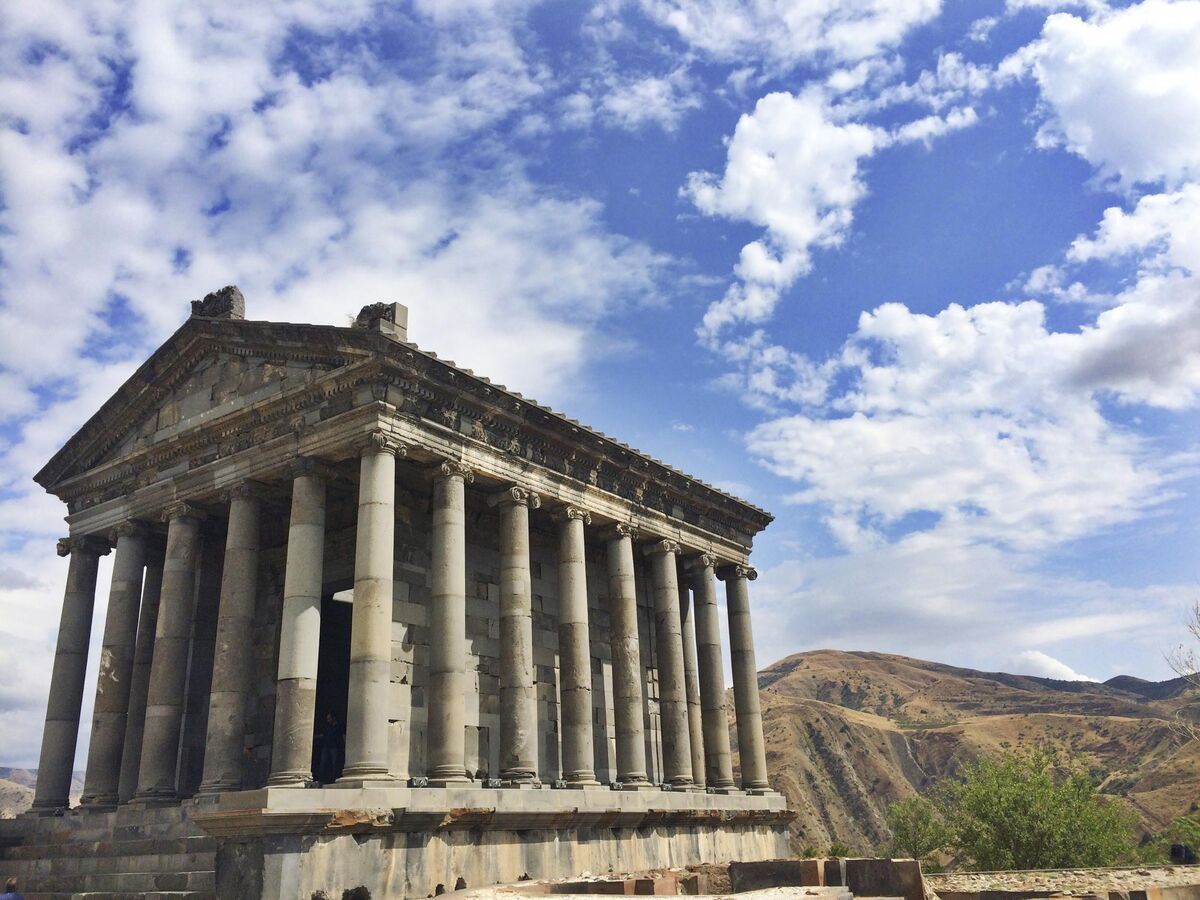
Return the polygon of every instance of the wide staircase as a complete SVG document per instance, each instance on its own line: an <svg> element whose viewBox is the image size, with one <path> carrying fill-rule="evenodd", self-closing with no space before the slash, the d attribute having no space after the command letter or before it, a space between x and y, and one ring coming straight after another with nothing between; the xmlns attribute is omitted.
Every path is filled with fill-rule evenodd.
<svg viewBox="0 0 1200 900"><path fill-rule="evenodd" d="M0 822L0 879L17 876L22 894L29 900L113 900L136 897L157 900L213 900L216 840L202 833L191 821L192 803L186 802L178 806L139 809L126 807L110 812L71 812L64 816L28 817Z"/></svg>

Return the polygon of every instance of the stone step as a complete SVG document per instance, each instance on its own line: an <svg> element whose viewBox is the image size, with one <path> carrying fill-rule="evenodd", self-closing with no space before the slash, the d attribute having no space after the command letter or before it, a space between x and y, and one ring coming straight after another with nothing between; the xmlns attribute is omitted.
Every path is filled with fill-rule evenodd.
<svg viewBox="0 0 1200 900"><path fill-rule="evenodd" d="M186 854L175 854L123 856L34 858L5 861L4 868L15 874L29 876L55 875L102 874L129 871L153 871L165 873L188 871L212 871L215 864L215 853Z"/></svg>
<svg viewBox="0 0 1200 900"><path fill-rule="evenodd" d="M126 892L37 892L23 891L23 896L28 900L133 900L137 898L141 900L216 900L216 895L211 892L194 892L190 891L178 892L171 891L130 893Z"/></svg>
<svg viewBox="0 0 1200 900"><path fill-rule="evenodd" d="M215 853L218 843L213 837L188 835L180 837L160 838L147 838L80 842L72 841L44 843L23 843L0 850L0 859L9 860L75 857L100 858L122 856Z"/></svg>
<svg viewBox="0 0 1200 900"><path fill-rule="evenodd" d="M212 893L215 889L215 873L211 870L206 871L165 873L161 872L131 872L67 875L28 875L22 881L27 893L94 894L121 894L136 896L165 892L188 893L205 892Z"/></svg>

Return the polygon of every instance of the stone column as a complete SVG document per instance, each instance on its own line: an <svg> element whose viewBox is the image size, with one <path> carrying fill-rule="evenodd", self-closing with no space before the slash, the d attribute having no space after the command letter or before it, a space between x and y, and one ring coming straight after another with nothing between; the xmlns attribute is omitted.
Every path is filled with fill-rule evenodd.
<svg viewBox="0 0 1200 900"><path fill-rule="evenodd" d="M351 634L345 764L340 782L392 779L389 769L389 718L393 599L396 457L407 452L391 435L377 430L367 437L361 456Z"/></svg>
<svg viewBox="0 0 1200 900"><path fill-rule="evenodd" d="M635 570L632 546L633 527L623 522L614 526L607 539L607 557L614 705L616 740L617 781L625 788L648 787L643 724L642 673L638 629Z"/></svg>
<svg viewBox="0 0 1200 900"><path fill-rule="evenodd" d="M432 587L430 613L430 674L427 734L427 775L431 784L438 786L469 781L465 766L465 722L466 587L465 486L474 479L472 471L459 462L445 461L434 479L432 535Z"/></svg>
<svg viewBox="0 0 1200 900"><path fill-rule="evenodd" d="M302 461L293 483L281 620L271 772L267 785L304 787L312 781L311 766L319 653L325 531L326 480L318 466L310 461Z"/></svg>
<svg viewBox="0 0 1200 900"><path fill-rule="evenodd" d="M93 613L99 556L109 553L109 543L92 536L77 536L60 540L57 546L58 555L70 557L52 674L34 798L32 807L35 812L53 812L67 808L77 741Z"/></svg>
<svg viewBox="0 0 1200 900"><path fill-rule="evenodd" d="M646 552L651 561L655 615L655 634L657 638L663 756L664 782L676 788L687 788L693 785L687 702L677 572L678 542L663 539L647 548Z"/></svg>
<svg viewBox="0 0 1200 900"><path fill-rule="evenodd" d="M261 511L263 487L247 481L229 491L229 513L219 603L202 780L197 794L209 796L242 787L246 711L249 694L254 690L253 625L257 594Z"/></svg>
<svg viewBox="0 0 1200 900"><path fill-rule="evenodd" d="M140 602L146 555L147 531L144 523L129 521L115 529L109 540L116 545L110 592L99 664L92 728L81 806L103 809L115 808L119 799L119 786Z"/></svg>
<svg viewBox="0 0 1200 900"><path fill-rule="evenodd" d="M750 791L769 791L765 758L765 748L757 678L757 671L748 597L748 582L758 577L754 568L738 565L723 567L718 576L725 582L735 707L742 785L743 789Z"/></svg>
<svg viewBox="0 0 1200 900"><path fill-rule="evenodd" d="M536 784L538 779L538 736L532 620L532 596L529 541L529 510L541 506L538 495L522 488L513 487L490 500L500 510L500 610L499 631L500 653L500 743L499 762L501 779L518 784Z"/></svg>
<svg viewBox="0 0 1200 900"><path fill-rule="evenodd" d="M714 574L716 558L704 553L691 563L699 679L707 787L726 791L734 788L723 676L724 672Z"/></svg>
<svg viewBox="0 0 1200 900"><path fill-rule="evenodd" d="M146 714L147 698L163 574L163 545L156 539L156 547L147 551L148 555L145 571L134 655L134 664L130 684L130 694L118 794L120 803L127 803L136 792Z"/></svg>
<svg viewBox="0 0 1200 900"><path fill-rule="evenodd" d="M706 786L705 771L705 747L702 726L701 704L698 683L695 622L689 589L685 578L677 578L679 585L679 596L682 639L690 753L693 784L700 789Z"/></svg>
<svg viewBox="0 0 1200 900"><path fill-rule="evenodd" d="M169 523L159 609L150 674L142 751L139 763L138 788L133 799L150 803L174 802L177 798L177 767L188 667L189 641L193 615L197 557L202 513L190 503L177 502L167 508L163 518Z"/></svg>
<svg viewBox="0 0 1200 900"><path fill-rule="evenodd" d="M595 777L592 724L590 636L587 603L584 525L590 523L590 514L578 508L568 507L562 512L559 533L559 649L562 761L563 778L571 787L586 787L600 784Z"/></svg>

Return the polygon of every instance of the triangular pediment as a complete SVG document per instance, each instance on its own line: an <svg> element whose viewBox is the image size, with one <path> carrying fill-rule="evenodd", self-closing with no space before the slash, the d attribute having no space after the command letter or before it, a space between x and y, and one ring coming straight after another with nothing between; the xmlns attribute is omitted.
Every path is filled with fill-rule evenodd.
<svg viewBox="0 0 1200 900"><path fill-rule="evenodd" d="M343 328L251 322L215 322L191 320L156 351L98 412L74 435L35 478L47 489L83 473L139 453L211 423L308 386L372 355L361 336Z"/></svg>

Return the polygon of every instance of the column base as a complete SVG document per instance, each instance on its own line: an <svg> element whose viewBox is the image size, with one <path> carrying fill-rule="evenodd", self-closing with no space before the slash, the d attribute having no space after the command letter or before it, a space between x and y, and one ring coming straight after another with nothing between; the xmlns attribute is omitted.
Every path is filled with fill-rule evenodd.
<svg viewBox="0 0 1200 900"><path fill-rule="evenodd" d="M64 816L70 812L70 808L68 802L64 801L61 805L56 802L48 803L35 804L28 809L21 813L21 817L40 818L45 817Z"/></svg>
<svg viewBox="0 0 1200 900"><path fill-rule="evenodd" d="M473 780L464 775L458 776L429 776L427 780L430 787L442 788L468 786L474 784Z"/></svg>
<svg viewBox="0 0 1200 900"><path fill-rule="evenodd" d="M347 771L330 786L337 788L361 788L376 785L392 783L399 784L401 780L389 771L372 769L372 770Z"/></svg>
<svg viewBox="0 0 1200 900"><path fill-rule="evenodd" d="M658 789L656 786L647 780L643 781L615 782L609 786L611 790L631 792L646 791L653 791Z"/></svg>
<svg viewBox="0 0 1200 900"><path fill-rule="evenodd" d="M539 790L543 788L543 784L537 780L510 780L503 780L500 788L508 790Z"/></svg>
<svg viewBox="0 0 1200 900"><path fill-rule="evenodd" d="M136 793L126 806L133 808L142 808L178 805L182 798L175 790L152 789Z"/></svg>
<svg viewBox="0 0 1200 900"><path fill-rule="evenodd" d="M240 782L216 781L217 782L202 783L197 790L194 796L197 799L214 799L222 793L241 790L242 786Z"/></svg>
<svg viewBox="0 0 1200 900"><path fill-rule="evenodd" d="M752 796L773 796L778 795L778 792L769 787L749 787L742 789L742 793Z"/></svg>
<svg viewBox="0 0 1200 900"><path fill-rule="evenodd" d="M744 793L741 789L734 786L723 786L717 787L706 787L706 793L721 795L735 795Z"/></svg>
<svg viewBox="0 0 1200 900"><path fill-rule="evenodd" d="M303 773L282 773L270 776L265 784L267 788L294 788L305 789L318 784L309 772Z"/></svg>
<svg viewBox="0 0 1200 900"><path fill-rule="evenodd" d="M119 797L115 794L111 795L98 795L82 797L77 808L81 811L96 812L108 812L116 809L119 803Z"/></svg>

